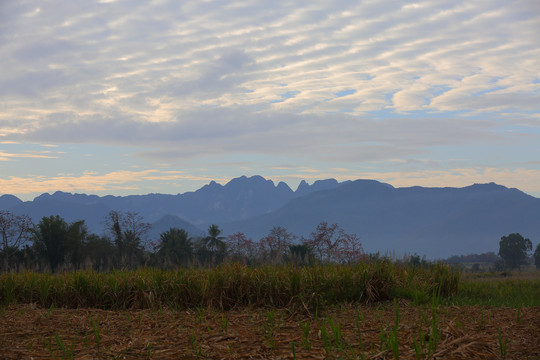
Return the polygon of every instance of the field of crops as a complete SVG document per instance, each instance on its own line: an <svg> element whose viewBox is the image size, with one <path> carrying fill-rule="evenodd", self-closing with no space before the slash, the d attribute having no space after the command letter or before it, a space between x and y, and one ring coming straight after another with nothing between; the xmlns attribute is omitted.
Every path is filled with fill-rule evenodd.
<svg viewBox="0 0 540 360"><path fill-rule="evenodd" d="M195 359L199 358L250 359L278 358L295 359L540 359L540 274L536 272L503 277L499 274L477 277L464 276L448 266L410 267L383 260L353 265L335 265L302 267L286 266L249 267L241 264L228 264L209 269L180 269L172 271L149 269L103 273L84 271L57 274L25 273L0 274L0 357L6 359L93 358L122 359Z"/></svg>

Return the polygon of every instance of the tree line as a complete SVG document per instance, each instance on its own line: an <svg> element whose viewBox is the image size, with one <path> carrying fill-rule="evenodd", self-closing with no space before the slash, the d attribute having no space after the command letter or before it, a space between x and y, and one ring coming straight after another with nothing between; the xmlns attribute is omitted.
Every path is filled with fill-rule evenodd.
<svg viewBox="0 0 540 360"><path fill-rule="evenodd" d="M343 263L360 261L365 255L361 242L356 235L347 233L336 224L320 223L308 238L299 238L280 226L270 229L269 234L258 241L253 241L240 232L227 236L222 236L222 230L215 224L210 225L206 236L191 236L184 229L172 228L161 233L157 241L145 241L151 226L138 213L130 212L111 211L104 220L105 230L103 235L94 234L89 232L84 220L69 223L58 215L44 217L35 226L27 215L16 215L7 211L0 211L0 232L2 239L0 250L1 267L3 271L15 271L28 270L57 272L65 270L86 269L91 268L98 271L104 271L121 268L136 268L142 266L169 268L193 266L214 266L226 261L243 262L249 264L290 264L305 265L315 263Z"/></svg>
<svg viewBox="0 0 540 360"><path fill-rule="evenodd" d="M240 232L227 236L222 236L222 230L215 224L210 225L205 236L191 236L184 229L172 228L162 233L156 241L144 241L151 227L137 212L111 211L104 220L105 233L101 235L90 233L84 220L68 223L58 215L44 217L35 226L27 215L16 215L8 211L0 210L0 269L7 271L35 270L56 272L62 270L86 269L90 268L100 271L122 268L136 268L142 266L169 268L193 266L214 266L226 261L234 261L249 264L287 264L306 265L316 263L354 263L367 258L358 235L348 234L336 224L321 222L308 237L298 237L279 226L270 229L269 233L258 241L253 241ZM495 270L515 269L527 264L532 250L532 242L518 233L501 237L498 254L490 253L478 255L483 259L488 259L495 264ZM426 258L415 254L406 258L405 262L415 266L428 265ZM540 269L540 243L533 254L535 266Z"/></svg>

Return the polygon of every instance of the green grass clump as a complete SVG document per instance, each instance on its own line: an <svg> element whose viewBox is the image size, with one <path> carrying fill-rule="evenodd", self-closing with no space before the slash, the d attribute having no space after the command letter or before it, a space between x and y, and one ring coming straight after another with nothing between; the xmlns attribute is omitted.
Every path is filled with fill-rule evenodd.
<svg viewBox="0 0 540 360"><path fill-rule="evenodd" d="M430 268L415 268L397 264L384 260L346 265L317 265L304 267L292 266L268 266L250 267L236 262L207 269L194 268L171 270L162 270L151 268L142 268L134 271L118 270L106 273L85 270L55 274L29 272L0 274L0 305L15 303L36 303L43 307L48 307L122 309L170 307L177 308L188 308L211 307L224 310L246 306L288 308L299 310L315 311L335 304L355 302L374 302L400 297L429 300L434 290L444 296L453 295L457 289L459 275L446 265L437 265Z"/></svg>
<svg viewBox="0 0 540 360"><path fill-rule="evenodd" d="M463 279L460 283L457 292L452 296L447 298L444 303L455 305L478 305L519 308L523 306L540 306L540 278L535 279L498 277L494 277L489 279Z"/></svg>

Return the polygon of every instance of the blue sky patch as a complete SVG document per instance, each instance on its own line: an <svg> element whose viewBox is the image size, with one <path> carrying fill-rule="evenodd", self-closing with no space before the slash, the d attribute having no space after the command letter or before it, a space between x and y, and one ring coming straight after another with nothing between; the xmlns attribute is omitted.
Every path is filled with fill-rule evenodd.
<svg viewBox="0 0 540 360"><path fill-rule="evenodd" d="M351 95L357 92L355 89L346 89L348 90L343 90L336 93L335 92L336 97L343 97L349 95Z"/></svg>

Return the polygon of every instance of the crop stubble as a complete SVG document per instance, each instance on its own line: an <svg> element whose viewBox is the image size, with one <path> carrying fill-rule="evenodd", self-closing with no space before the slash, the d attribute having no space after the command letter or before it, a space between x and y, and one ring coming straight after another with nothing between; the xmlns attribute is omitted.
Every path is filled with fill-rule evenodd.
<svg viewBox="0 0 540 360"><path fill-rule="evenodd" d="M91 359L101 358L136 359L148 358L159 359L194 359L199 358L222 359L293 359L292 342L296 359L354 358L363 354L366 359L393 359L395 354L382 343L381 332L394 324L395 310L392 302L365 305L344 305L329 309L317 318L310 315L275 309L249 308L220 311L213 309L196 309L184 310L156 309L116 311L93 309L40 308L33 304L13 305L4 308L0 314L0 359L39 359L62 358ZM507 308L478 306L439 306L437 313L437 323L441 336L434 355L438 359L540 359L540 307ZM413 343L421 333L429 334L429 321L432 309L429 305L414 305L402 299L398 304L400 317L398 332L400 359L416 359ZM322 321L327 325L331 321L340 327L341 344L335 341L325 345L321 336ZM302 326L309 323L309 333L306 339ZM269 311L273 312L273 325L269 327ZM500 339L508 346L502 355ZM361 344L358 335L358 323L360 328ZM94 326L99 323L98 335Z"/></svg>

